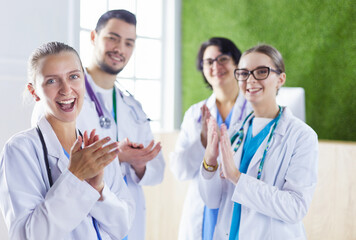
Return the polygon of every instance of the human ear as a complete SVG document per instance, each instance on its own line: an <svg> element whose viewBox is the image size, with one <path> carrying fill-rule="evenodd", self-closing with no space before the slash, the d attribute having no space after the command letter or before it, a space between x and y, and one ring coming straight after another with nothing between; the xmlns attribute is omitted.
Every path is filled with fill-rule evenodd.
<svg viewBox="0 0 356 240"><path fill-rule="evenodd" d="M280 89L284 84L286 80L286 75L284 72L280 74L278 79L277 88L278 89Z"/></svg>
<svg viewBox="0 0 356 240"><path fill-rule="evenodd" d="M39 101L40 99L36 93L35 94L35 89L32 83L28 83L27 87L30 93L33 97L35 100L35 101Z"/></svg>
<svg viewBox="0 0 356 240"><path fill-rule="evenodd" d="M92 45L95 45L95 40L97 36L97 34L95 30L92 30L90 34L90 38Z"/></svg>

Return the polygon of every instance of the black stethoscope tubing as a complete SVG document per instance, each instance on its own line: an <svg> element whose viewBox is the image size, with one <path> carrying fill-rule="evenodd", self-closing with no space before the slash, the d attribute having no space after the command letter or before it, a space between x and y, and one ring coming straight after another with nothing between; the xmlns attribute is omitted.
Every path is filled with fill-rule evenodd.
<svg viewBox="0 0 356 240"><path fill-rule="evenodd" d="M44 159L46 167L47 174L50 186L51 188L53 185L53 181L51 171L51 169L49 165L48 155L48 151L44 139L43 135L38 125L37 125L36 129L38 133L42 146L44 157ZM80 136L82 136L82 133L78 130Z"/></svg>

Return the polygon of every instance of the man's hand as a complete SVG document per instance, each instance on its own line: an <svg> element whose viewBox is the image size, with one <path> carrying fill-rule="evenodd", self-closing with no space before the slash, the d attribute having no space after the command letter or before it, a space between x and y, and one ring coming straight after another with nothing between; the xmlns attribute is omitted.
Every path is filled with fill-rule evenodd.
<svg viewBox="0 0 356 240"><path fill-rule="evenodd" d="M154 141L152 140L147 147L144 148L143 144L141 144L130 142L130 140L126 138L125 140L120 142L118 147L119 151L118 155L120 162L127 162L133 167L135 171L137 176L141 179L145 173L147 161L148 162L153 159L157 156L161 149L161 145L159 141L154 147Z"/></svg>

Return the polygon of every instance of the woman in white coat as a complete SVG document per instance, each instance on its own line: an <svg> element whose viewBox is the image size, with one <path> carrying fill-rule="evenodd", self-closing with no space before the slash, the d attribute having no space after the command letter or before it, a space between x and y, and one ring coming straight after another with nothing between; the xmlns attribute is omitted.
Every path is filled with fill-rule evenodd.
<svg viewBox="0 0 356 240"><path fill-rule="evenodd" d="M108 144L111 138L107 137L100 140L93 130L89 135L85 131L83 137L76 127L76 119L82 107L84 95L84 75L80 58L74 49L62 43L50 42L37 48L30 58L29 64L30 82L27 87L36 101L42 101L45 107L45 114L38 122L37 127L28 130L17 134L10 139L6 144L1 155L0 166L0 206L9 230L10 239L93 239L115 239L120 240L127 234L133 218L135 207L126 185L122 178L121 171L117 161L113 161L117 156L120 146L117 142Z"/></svg>
<svg viewBox="0 0 356 240"><path fill-rule="evenodd" d="M214 238L219 240L226 239L267 239L279 240L294 239L307 239L302 221L308 210L317 181L318 142L316 133L307 125L292 115L288 108L277 106L276 97L279 88L284 84L286 77L282 56L276 49L268 45L259 45L246 51L242 56L238 67L235 71L235 76L243 93L252 106L254 111L244 121L241 128L237 128L230 139L225 126L221 126L221 135L219 139L218 128L214 120L210 119L208 126L208 142L200 172L199 184L200 192L205 203L212 208L220 207ZM217 157L220 157L220 171L216 170L218 165Z"/></svg>
<svg viewBox="0 0 356 240"><path fill-rule="evenodd" d="M205 206L199 194L198 187L198 178L200 165L204 155L206 145L207 131L206 120L211 116L218 119L219 124L224 123L231 128L235 128L245 117L252 110L239 90L238 84L234 77L234 72L240 59L241 53L234 43L228 39L219 37L214 37L203 43L200 48L197 59L197 68L201 72L206 83L213 90L213 94L209 98L190 107L185 114L178 140L176 145L175 152L171 154L171 170L179 180L192 180L186 198L180 224L179 235L179 239L184 240L208 240L212 239L218 209L210 209Z"/></svg>

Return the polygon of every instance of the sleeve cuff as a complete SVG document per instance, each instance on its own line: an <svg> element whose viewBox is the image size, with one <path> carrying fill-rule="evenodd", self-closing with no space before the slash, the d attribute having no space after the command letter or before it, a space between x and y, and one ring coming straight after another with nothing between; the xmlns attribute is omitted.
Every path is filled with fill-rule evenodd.
<svg viewBox="0 0 356 240"><path fill-rule="evenodd" d="M206 170L203 165L203 161L201 164L201 174L203 178L203 179L208 180L212 179L215 175L218 170L218 168L216 171L212 172Z"/></svg>

